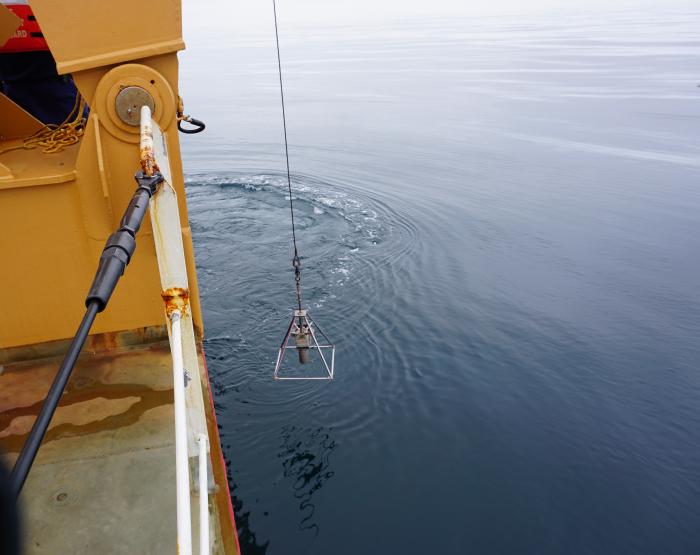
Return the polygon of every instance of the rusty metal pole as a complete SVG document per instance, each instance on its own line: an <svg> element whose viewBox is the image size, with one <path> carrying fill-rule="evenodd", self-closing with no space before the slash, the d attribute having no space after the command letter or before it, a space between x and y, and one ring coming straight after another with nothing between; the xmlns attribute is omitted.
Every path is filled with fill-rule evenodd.
<svg viewBox="0 0 700 555"><path fill-rule="evenodd" d="M189 297L189 286L177 194L170 184L170 169L162 133L148 106L143 106L141 110L141 136L140 141L141 161L144 171L161 171L166 182L149 203L154 241L161 283L161 290L173 359L176 414L175 424L176 444L176 495L178 547L180 555L192 553L190 468L195 464L202 445L199 441L200 436L208 437L197 349ZM200 471L208 472L207 464Z"/></svg>

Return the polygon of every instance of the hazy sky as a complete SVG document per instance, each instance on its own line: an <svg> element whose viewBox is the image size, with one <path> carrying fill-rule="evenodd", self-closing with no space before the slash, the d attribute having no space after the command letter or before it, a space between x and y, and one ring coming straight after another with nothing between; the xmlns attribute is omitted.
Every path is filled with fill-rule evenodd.
<svg viewBox="0 0 700 555"><path fill-rule="evenodd" d="M698 0L276 0L281 25L287 28L299 28L309 25L333 25L354 22L375 22L431 16L467 16L472 15L527 14L581 12L591 13L622 10L656 11L671 8L698 8ZM272 0L183 0L185 34L189 34L214 28L221 29L225 28L245 33L269 26Z"/></svg>

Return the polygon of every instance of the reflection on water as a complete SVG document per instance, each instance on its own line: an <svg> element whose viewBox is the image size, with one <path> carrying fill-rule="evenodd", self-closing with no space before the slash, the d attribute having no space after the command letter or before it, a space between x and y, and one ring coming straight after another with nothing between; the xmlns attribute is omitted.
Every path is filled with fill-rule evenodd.
<svg viewBox="0 0 700 555"><path fill-rule="evenodd" d="M312 502L313 495L318 490L333 476L334 472L330 470L330 454L337 446L323 426L312 430L306 429L298 429L294 426L283 426L282 431L282 450L279 456L282 460L285 478L291 478L295 497L299 502L299 509L302 518L299 524L299 530L313 531L314 536L318 534L319 529L317 524L313 521L315 506Z"/></svg>

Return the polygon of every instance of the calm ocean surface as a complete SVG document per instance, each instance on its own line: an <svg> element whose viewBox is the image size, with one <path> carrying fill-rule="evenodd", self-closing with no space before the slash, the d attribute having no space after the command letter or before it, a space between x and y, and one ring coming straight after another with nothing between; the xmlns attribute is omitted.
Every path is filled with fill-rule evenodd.
<svg viewBox="0 0 700 555"><path fill-rule="evenodd" d="M207 122L207 133L183 138L189 205L205 314L207 356L244 554L700 554L700 11L647 11L563 17L423 19L303 31L280 24L292 167L305 295L313 316L338 345L336 379L331 383L273 382L273 364L294 303L290 229L272 22L267 35L224 34L190 39L182 60L183 95L188 113Z"/></svg>

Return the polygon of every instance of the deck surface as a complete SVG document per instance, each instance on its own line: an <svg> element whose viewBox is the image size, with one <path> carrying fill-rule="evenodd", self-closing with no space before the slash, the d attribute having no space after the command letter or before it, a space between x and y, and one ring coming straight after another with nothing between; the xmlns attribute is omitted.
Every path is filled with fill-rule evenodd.
<svg viewBox="0 0 700 555"><path fill-rule="evenodd" d="M174 428L171 357L166 341L143 346L124 348L100 354L84 354L77 365L23 490L21 500L25 531L26 554L85 553L177 553ZM16 458L61 361L61 356L27 362L17 362L5 365L0 374L0 447L10 465ZM197 496L193 492L193 542L197 553ZM213 529L213 540L220 540Z"/></svg>

